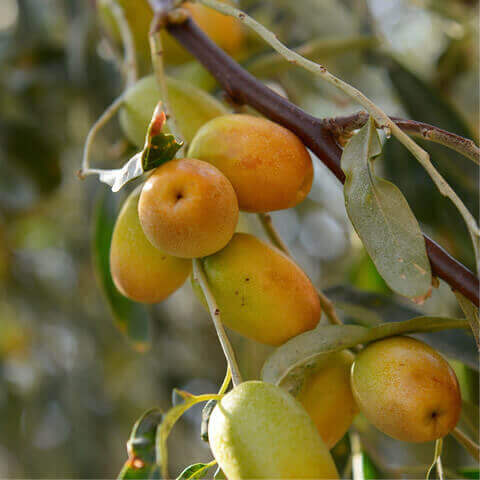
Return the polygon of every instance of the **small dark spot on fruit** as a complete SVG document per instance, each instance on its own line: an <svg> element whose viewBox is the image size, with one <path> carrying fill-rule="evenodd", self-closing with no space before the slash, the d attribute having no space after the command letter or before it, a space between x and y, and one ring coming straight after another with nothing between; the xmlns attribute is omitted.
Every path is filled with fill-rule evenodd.
<svg viewBox="0 0 480 480"><path fill-rule="evenodd" d="M216 316L220 314L220 310L217 308L216 310L215 308L214 315L216 315Z"/></svg>
<svg viewBox="0 0 480 480"><path fill-rule="evenodd" d="M183 199L183 194L180 192L179 191L176 195L176 201L178 201L182 199Z"/></svg>
<svg viewBox="0 0 480 480"><path fill-rule="evenodd" d="M245 282L249 282L250 280L251 279L247 277L246 279L245 277Z"/></svg>
<svg viewBox="0 0 480 480"><path fill-rule="evenodd" d="M237 291L234 292L236 296L237 295L239 294L239 293L238 289Z"/></svg>

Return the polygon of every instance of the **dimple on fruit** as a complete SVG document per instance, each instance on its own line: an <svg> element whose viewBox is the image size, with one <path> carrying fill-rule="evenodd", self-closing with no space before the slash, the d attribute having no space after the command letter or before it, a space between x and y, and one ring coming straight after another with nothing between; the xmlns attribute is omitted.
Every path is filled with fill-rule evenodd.
<svg viewBox="0 0 480 480"><path fill-rule="evenodd" d="M208 433L211 450L220 467L229 480L237 480L250 478L263 479L337 479L338 474L330 453L320 437L313 423L299 403L290 395L274 385L258 381L243 382L220 400L210 418Z"/></svg>
<svg viewBox="0 0 480 480"><path fill-rule="evenodd" d="M320 361L312 370L308 372L296 397L303 406L314 422L320 435L328 448L332 448L343 436L349 428L357 411L350 384L350 372L354 357L352 353L346 350L328 356Z"/></svg>
<svg viewBox="0 0 480 480"><path fill-rule="evenodd" d="M428 345L409 337L393 337L371 344L358 354L352 368L351 381L354 396L360 409L371 423L384 433L396 439L412 442L427 442L444 437L454 428L459 419L461 407L461 398L458 381L453 370L444 358Z"/></svg>
<svg viewBox="0 0 480 480"><path fill-rule="evenodd" d="M173 257L155 248L147 239L141 227L138 215L138 202L141 190L137 188L126 200L118 216L112 238L110 253L110 268L113 281L120 292L133 300L144 303L153 303L160 302L180 287L185 281L191 270L191 262L187 260Z"/></svg>
<svg viewBox="0 0 480 480"><path fill-rule="evenodd" d="M293 337L316 326L320 318L321 311L317 292L308 277L290 258L275 248L268 245L250 234L236 233L227 246L216 254L203 259L203 268L221 314L222 321L229 327L247 337L266 344L279 345ZM192 280L195 292L205 305L205 300L197 282Z"/></svg>
<svg viewBox="0 0 480 480"><path fill-rule="evenodd" d="M200 127L211 119L228 113L225 107L212 96L187 82L167 77L166 81L167 85L170 105L175 114L177 125L181 133L187 142L191 141ZM120 124L125 134L130 141L139 147L143 147L147 130L157 103L161 100L158 86L154 76L147 76L140 80L127 90L125 94L122 108L120 112Z"/></svg>
<svg viewBox="0 0 480 480"><path fill-rule="evenodd" d="M141 225L149 241L161 250L178 257L189 258L201 257L212 254L223 248L233 236L238 220L238 203L233 187L225 176L213 166L200 160L186 158L168 162L157 168L145 183L140 196L138 211Z"/></svg>
<svg viewBox="0 0 480 480"><path fill-rule="evenodd" d="M209 162L221 170L231 182L237 194L240 210L252 212L266 212L293 207L302 201L310 191L313 179L313 165L309 154L302 142L295 134L281 126L264 118L243 114L230 114L211 120L198 131L190 145L189 156Z"/></svg>

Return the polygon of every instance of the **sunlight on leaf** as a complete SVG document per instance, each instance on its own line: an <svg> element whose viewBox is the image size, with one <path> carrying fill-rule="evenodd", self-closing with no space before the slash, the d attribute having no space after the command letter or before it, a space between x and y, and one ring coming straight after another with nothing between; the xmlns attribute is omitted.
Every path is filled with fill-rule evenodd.
<svg viewBox="0 0 480 480"><path fill-rule="evenodd" d="M431 285L431 272L424 240L418 223L401 191L394 184L374 175L372 162L381 152L381 144L372 118L349 142L342 153L342 168L346 175L344 190L346 210L353 225L380 274L393 291L410 298L426 295Z"/></svg>

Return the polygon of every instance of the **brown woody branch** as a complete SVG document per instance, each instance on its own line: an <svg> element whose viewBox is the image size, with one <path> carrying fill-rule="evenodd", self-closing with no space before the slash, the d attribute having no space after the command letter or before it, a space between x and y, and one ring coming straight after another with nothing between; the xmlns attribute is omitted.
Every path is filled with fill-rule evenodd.
<svg viewBox="0 0 480 480"><path fill-rule="evenodd" d="M458 152L480 165L480 148L471 140L426 123L394 117L390 117L404 132L410 135L437 143L441 144ZM327 119L329 128L336 137L341 137L364 125L368 119L369 115L364 110L350 116L338 117Z"/></svg>
<svg viewBox="0 0 480 480"><path fill-rule="evenodd" d="M332 126L332 121L313 117L276 93L256 79L210 40L195 23L189 18L181 23L167 23L167 31L205 66L235 102L249 105L270 119L284 126L296 134L312 152L316 154L335 175L344 184L345 176L340 165L342 151L336 141ZM479 302L479 279L432 240L425 236L427 250L433 274L447 282L451 288L460 292L478 306Z"/></svg>

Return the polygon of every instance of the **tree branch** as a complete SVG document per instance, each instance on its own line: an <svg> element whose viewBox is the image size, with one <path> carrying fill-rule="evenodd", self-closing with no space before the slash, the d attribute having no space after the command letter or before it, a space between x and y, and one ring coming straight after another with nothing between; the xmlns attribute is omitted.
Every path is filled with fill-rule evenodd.
<svg viewBox="0 0 480 480"><path fill-rule="evenodd" d="M463 155L480 165L480 148L471 140L426 123L394 117L390 117L404 132L413 136L441 144ZM367 112L362 111L352 115L343 117L335 117L327 120L331 131L337 136L341 136L349 133L365 124L369 116Z"/></svg>
<svg viewBox="0 0 480 480"><path fill-rule="evenodd" d="M342 151L336 142L328 121L311 116L292 103L278 95L256 79L210 40L199 28L191 18L181 23L167 23L167 29L171 35L204 65L223 87L231 98L240 104L247 104L274 121L294 132L312 152L317 155L343 184L346 179L340 165ZM425 236L427 249L433 273L444 280L455 290L459 291L478 306L479 302L479 280L467 268L453 258L432 240Z"/></svg>

